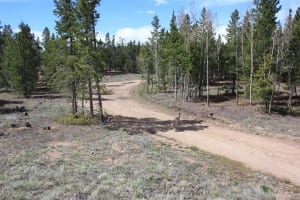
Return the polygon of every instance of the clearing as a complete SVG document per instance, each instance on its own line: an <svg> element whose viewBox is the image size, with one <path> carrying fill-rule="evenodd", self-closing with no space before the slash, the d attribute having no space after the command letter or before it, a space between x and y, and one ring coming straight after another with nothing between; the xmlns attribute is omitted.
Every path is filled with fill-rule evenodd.
<svg viewBox="0 0 300 200"><path fill-rule="evenodd" d="M0 199L70 199L75 200L98 199L299 199L300 187L296 186L287 179L281 180L267 174L252 170L237 162L200 150L206 148L183 141L179 142L181 136L192 139L188 134L195 135L199 140L201 135L215 135L207 131L213 130L224 133L223 129L206 122L184 116L183 123L177 133L169 129L174 115L147 102L140 102L130 95L130 91L138 85L140 81L132 81L133 76L125 81L121 78L118 82L106 84L115 94L104 96L105 109L113 115L112 122L103 128L96 125L82 126L59 124L52 119L69 112L70 101L62 96L56 96L38 97L30 99L18 98L10 94L0 93ZM28 116L23 112L15 112L16 105L24 106ZM29 121L33 128L24 128L24 121ZM214 139L213 146L217 149L222 146L217 145L218 140ZM42 127L52 127L46 130ZM10 127L13 123L17 127ZM217 138L223 138L215 134ZM231 134L231 138L237 138Z"/></svg>
<svg viewBox="0 0 300 200"><path fill-rule="evenodd" d="M195 146L200 149L238 161L253 169L268 173L280 178L289 180L300 186L300 142L299 138L291 137L270 137L253 134L227 128L223 126L218 126L212 120L211 122L198 120L193 116L185 115L182 117L181 124L178 131L171 130L170 125L177 114L171 114L167 112L163 112L161 108L156 107L151 104L146 104L131 97L131 92L135 90L142 81L135 81L115 82L106 84L107 87L112 90L113 94L109 96L105 96L104 106L108 113L112 115L118 115L114 120L116 125L122 127L127 127L127 129L139 129L151 133L155 133L156 138L160 138L174 140L188 146Z"/></svg>

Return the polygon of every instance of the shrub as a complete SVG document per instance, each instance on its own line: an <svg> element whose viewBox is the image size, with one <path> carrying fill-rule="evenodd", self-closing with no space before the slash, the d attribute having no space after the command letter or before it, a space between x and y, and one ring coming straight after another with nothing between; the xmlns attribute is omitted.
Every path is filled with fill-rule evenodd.
<svg viewBox="0 0 300 200"><path fill-rule="evenodd" d="M55 122L56 121L59 123L71 125L89 125L98 123L96 118L91 118L87 116L76 114L65 114L67 115L60 116L55 118Z"/></svg>
<svg viewBox="0 0 300 200"><path fill-rule="evenodd" d="M191 146L190 149L195 152L199 150L199 148L195 146Z"/></svg>

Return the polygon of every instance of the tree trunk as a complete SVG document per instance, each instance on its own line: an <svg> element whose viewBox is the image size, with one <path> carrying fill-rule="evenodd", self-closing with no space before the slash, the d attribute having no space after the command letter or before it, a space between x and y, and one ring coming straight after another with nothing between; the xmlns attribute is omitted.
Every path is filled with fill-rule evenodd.
<svg viewBox="0 0 300 200"><path fill-rule="evenodd" d="M181 99L184 100L184 84L183 71L183 67L181 67L180 70L180 85L181 95Z"/></svg>
<svg viewBox="0 0 300 200"><path fill-rule="evenodd" d="M154 85L154 74L152 74L151 83L151 93L153 93Z"/></svg>
<svg viewBox="0 0 300 200"><path fill-rule="evenodd" d="M235 94L236 80L236 73L233 73L232 76L232 91L231 92L233 96Z"/></svg>
<svg viewBox="0 0 300 200"><path fill-rule="evenodd" d="M217 52L218 50L217 55L217 96L220 96L220 88L219 84L220 80L220 47L218 43Z"/></svg>
<svg viewBox="0 0 300 200"><path fill-rule="evenodd" d="M147 94L149 94L149 88L150 78L149 71L147 68L147 71L146 78L147 76L146 81L146 86Z"/></svg>
<svg viewBox="0 0 300 200"><path fill-rule="evenodd" d="M209 106L209 57L208 52L209 54L209 48L208 50L209 46L209 40L208 42L209 36L208 38L209 33L207 31L206 46L206 68L207 78L206 76L207 82L207 89L206 87L207 91L207 106Z"/></svg>
<svg viewBox="0 0 300 200"><path fill-rule="evenodd" d="M85 100L85 84L82 84L82 115L86 114L85 113L85 104L84 106Z"/></svg>
<svg viewBox="0 0 300 200"><path fill-rule="evenodd" d="M102 100L100 84L100 80L97 74L96 83L97 93L97 97L99 109L99 121L101 125L104 121L104 117L103 110ZM93 47L96 53L97 49L97 45L96 30L96 23L95 16L94 14L92 19L93 21L93 25L92 29L93 33Z"/></svg>
<svg viewBox="0 0 300 200"><path fill-rule="evenodd" d="M104 121L104 116L103 109L102 100L101 93L100 82L99 78L96 79L97 95L98 100L99 112L99 119L101 125Z"/></svg>
<svg viewBox="0 0 300 200"><path fill-rule="evenodd" d="M72 92L72 113L74 114L78 112L77 105L77 100L76 85L76 81L74 80L73 79L71 88Z"/></svg>
<svg viewBox="0 0 300 200"><path fill-rule="evenodd" d="M158 39L156 42L155 52L156 66L156 89L158 93L159 91L159 84L160 86L159 79L159 64L158 49Z"/></svg>
<svg viewBox="0 0 300 200"><path fill-rule="evenodd" d="M274 84L272 92L269 103L269 107L267 108L269 108L268 113L271 114L272 110L273 99L274 97L274 93L276 86L275 84Z"/></svg>
<svg viewBox="0 0 300 200"><path fill-rule="evenodd" d="M93 102L93 98L92 85L92 81L90 77L88 80L89 99L90 105L90 118L93 118L94 114Z"/></svg>
<svg viewBox="0 0 300 200"><path fill-rule="evenodd" d="M244 42L245 38L244 33L244 28L242 25L242 39L241 43L242 41L241 48L241 52L242 56L241 54L242 60L242 70L243 74L246 74L245 65L245 57ZM242 81L244 82L243 85L244 92L244 96L246 96L246 81Z"/></svg>
<svg viewBox="0 0 300 200"><path fill-rule="evenodd" d="M288 110L291 111L292 111L292 104L293 90L291 78L291 72L292 74L291 69L291 67L289 67L288 72L288 85L289 91L288 106Z"/></svg>
<svg viewBox="0 0 300 200"><path fill-rule="evenodd" d="M175 65L174 78L174 88L175 86L174 90L175 88L174 93L174 97L176 101L177 99L177 68Z"/></svg>
<svg viewBox="0 0 300 200"><path fill-rule="evenodd" d="M239 83L238 79L239 80L238 64L238 46L236 41L235 49L236 47L235 51L236 49L235 54L235 66L236 70L235 68L236 74L235 88L236 90L236 106L238 106L239 102L239 93L238 95L239 90L238 87Z"/></svg>
<svg viewBox="0 0 300 200"><path fill-rule="evenodd" d="M250 77L250 107L252 107L252 93L253 81L254 65L254 55L252 54L254 54L253 50L254 46L253 42L254 44L253 38L254 40L254 28L252 24L251 28L251 32L250 47L251 45L250 49L251 48L250 52L251 62Z"/></svg>

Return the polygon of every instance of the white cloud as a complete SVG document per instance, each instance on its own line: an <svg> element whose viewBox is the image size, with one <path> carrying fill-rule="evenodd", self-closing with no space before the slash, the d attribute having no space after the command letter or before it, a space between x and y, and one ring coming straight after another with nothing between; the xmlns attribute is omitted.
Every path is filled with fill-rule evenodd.
<svg viewBox="0 0 300 200"><path fill-rule="evenodd" d="M159 6L167 3L167 0L154 0L156 6Z"/></svg>
<svg viewBox="0 0 300 200"><path fill-rule="evenodd" d="M96 32L96 36L97 40L101 40L103 43L105 41L106 35L101 32Z"/></svg>
<svg viewBox="0 0 300 200"><path fill-rule="evenodd" d="M38 37L41 42L43 39L43 33L39 31L31 31L31 33L33 33L36 40Z"/></svg>
<svg viewBox="0 0 300 200"><path fill-rule="evenodd" d="M216 37L217 39L218 35L220 35L222 39L223 42L226 42L227 26L225 25L217 25L215 28L216 33Z"/></svg>
<svg viewBox="0 0 300 200"><path fill-rule="evenodd" d="M152 15L150 14L155 14L155 11L151 10L147 10L146 13Z"/></svg>
<svg viewBox="0 0 300 200"><path fill-rule="evenodd" d="M147 14L152 15L156 13L154 10L148 10L144 11L140 10L135 12L138 14Z"/></svg>
<svg viewBox="0 0 300 200"><path fill-rule="evenodd" d="M146 26L144 27L136 28L132 28L128 27L120 29L116 32L116 38L117 40L122 39L126 40L124 42L134 41L139 41L142 43L146 42L151 36L152 27L150 26Z"/></svg>

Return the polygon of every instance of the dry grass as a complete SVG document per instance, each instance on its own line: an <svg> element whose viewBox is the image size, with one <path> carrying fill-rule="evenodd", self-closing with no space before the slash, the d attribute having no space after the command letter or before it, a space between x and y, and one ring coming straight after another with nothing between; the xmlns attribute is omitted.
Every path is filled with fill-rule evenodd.
<svg viewBox="0 0 300 200"><path fill-rule="evenodd" d="M238 163L197 150L197 152L190 148L182 149L174 149L170 146L152 140L146 135L130 135L121 131L110 131L94 126L87 127L75 126L60 126L57 131L37 132L28 130L12 134L1 138L1 158L0 165L1 169L0 178L0 199L179 199L204 199L209 198L214 199L218 198L231 199L273 199L282 191L292 197L294 192L299 192L299 188L293 186L289 183L279 181L271 177L247 169Z"/></svg>
<svg viewBox="0 0 300 200"><path fill-rule="evenodd" d="M52 119L66 112L67 104L64 99L50 100L44 99L40 104L40 100L32 101L28 105L30 118L33 128L25 129L0 128L5 134L0 137L0 199L105 199L252 199L299 198L299 188L284 180L279 180L267 175L247 169L240 164L218 156L207 153L193 147L176 147L154 140L147 134L131 134L122 130L109 130L96 125L84 126L56 124ZM51 130L44 130L40 128L46 123L51 126ZM10 118L10 114L1 116L2 119Z"/></svg>

